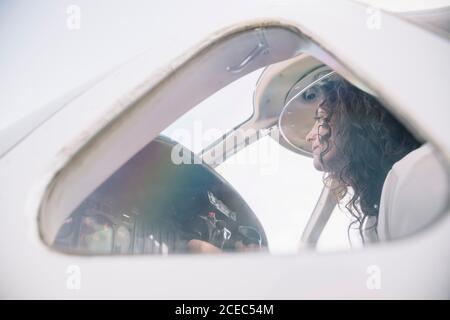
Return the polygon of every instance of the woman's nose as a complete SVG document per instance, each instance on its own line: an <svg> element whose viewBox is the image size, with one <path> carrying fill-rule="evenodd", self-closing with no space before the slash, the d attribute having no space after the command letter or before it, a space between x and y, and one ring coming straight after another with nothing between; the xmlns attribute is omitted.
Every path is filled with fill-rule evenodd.
<svg viewBox="0 0 450 320"><path fill-rule="evenodd" d="M312 128L311 129L306 136L306 141L311 144L314 142L315 136L314 131L314 127Z"/></svg>

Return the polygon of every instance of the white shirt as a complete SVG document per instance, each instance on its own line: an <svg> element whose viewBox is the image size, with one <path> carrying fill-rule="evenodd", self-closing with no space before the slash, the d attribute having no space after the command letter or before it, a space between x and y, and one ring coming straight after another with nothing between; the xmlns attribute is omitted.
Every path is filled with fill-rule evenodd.
<svg viewBox="0 0 450 320"><path fill-rule="evenodd" d="M366 242L387 241L413 234L427 226L441 216L449 201L449 178L443 166L439 161L437 153L430 144L426 144L407 155L395 164L389 172L384 183L381 197L377 228L369 230L364 232ZM366 226L374 224L374 219L367 219Z"/></svg>

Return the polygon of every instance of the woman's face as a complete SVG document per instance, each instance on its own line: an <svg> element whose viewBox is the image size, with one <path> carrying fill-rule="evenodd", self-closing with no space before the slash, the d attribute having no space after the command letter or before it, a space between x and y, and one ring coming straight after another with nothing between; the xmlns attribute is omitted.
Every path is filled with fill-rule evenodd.
<svg viewBox="0 0 450 320"><path fill-rule="evenodd" d="M315 121L314 125L307 135L306 139L311 145L313 156L313 162L314 166L317 170L321 171L330 172L336 159L336 149L334 145L333 135L324 141L323 137L330 133L331 128L332 130L332 125L331 121L326 120L328 116L327 111L320 107L318 107L317 111L316 109ZM322 162L320 154L327 149L328 146L328 151L323 155Z"/></svg>

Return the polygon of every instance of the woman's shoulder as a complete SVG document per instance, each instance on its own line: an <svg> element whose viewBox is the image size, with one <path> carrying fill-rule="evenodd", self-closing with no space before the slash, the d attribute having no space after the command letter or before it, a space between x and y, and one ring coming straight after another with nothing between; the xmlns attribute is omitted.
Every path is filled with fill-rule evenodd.
<svg viewBox="0 0 450 320"><path fill-rule="evenodd" d="M412 234L420 230L435 220L444 210L448 197L449 187L446 172L435 149L428 142L417 149L408 154L394 165L388 174L384 184L381 197L377 228L379 240L391 240Z"/></svg>
<svg viewBox="0 0 450 320"><path fill-rule="evenodd" d="M434 162L436 158L436 153L434 149L431 144L427 143L409 153L393 165L390 173L393 172L397 175L402 176L413 170L419 165L423 166L423 162Z"/></svg>

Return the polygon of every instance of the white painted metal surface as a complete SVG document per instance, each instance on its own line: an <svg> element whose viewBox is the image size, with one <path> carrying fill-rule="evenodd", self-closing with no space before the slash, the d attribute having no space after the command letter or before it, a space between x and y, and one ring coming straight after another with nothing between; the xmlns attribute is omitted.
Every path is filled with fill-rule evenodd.
<svg viewBox="0 0 450 320"><path fill-rule="evenodd" d="M59 203L57 197L65 197L67 193L88 193L91 182L100 180L127 159L143 145L143 132L148 140L190 105L179 105L170 112L150 107L151 99L167 98L158 87L165 78L199 48L196 44L205 39L204 45L214 41L223 29L236 30L229 26L252 28L266 24L281 24L313 41L302 43L302 48L344 74L350 73L381 97L391 107L393 112L429 141L441 152L446 163L450 164L450 144L448 124L448 92L450 44L448 40L382 13L382 29L375 31L366 27L366 6L346 1L284 1L276 6L271 2L250 1L246 2L231 1L221 5L208 1L198 1L204 12L220 12L220 15L196 16L197 24L190 23L194 11L184 2L167 2L147 13L151 17L171 13L176 24L167 23L161 29L145 31L152 50L98 83L46 122L0 159L0 210L2 217L0 228L0 297L5 298L190 298L198 299L239 298L450 298L450 251L448 247L450 231L450 215L415 236L396 242L378 245L357 251L332 254L304 253L294 256L274 256L266 254L155 257L147 256L83 257L61 254L49 248L40 237L39 225L46 225L45 211L38 213L50 183L54 180L55 193L46 195L53 208L71 207L69 202ZM90 166L87 160L98 160L100 156L110 158L110 165L92 174L76 175ZM68 266L78 266L82 282L79 290L68 289ZM368 271L375 264L381 272L381 289L373 290L367 286ZM84 148L82 160L61 175L57 174L88 141L96 148ZM129 141L129 137L137 137L133 143L112 146L111 141ZM174 73L168 86L183 78L183 74ZM146 126L141 122L143 113L148 116ZM190 47L190 53L173 61ZM217 277L217 270L226 270L221 277ZM103 129L102 134L92 141L93 136ZM179 14L170 10L176 4ZM187 40L184 34L194 35ZM108 126L116 118L116 124Z"/></svg>

